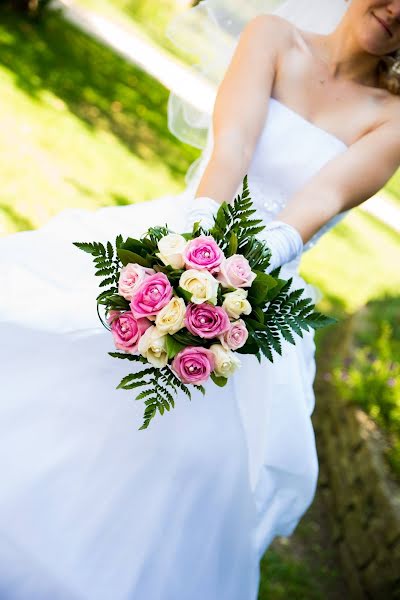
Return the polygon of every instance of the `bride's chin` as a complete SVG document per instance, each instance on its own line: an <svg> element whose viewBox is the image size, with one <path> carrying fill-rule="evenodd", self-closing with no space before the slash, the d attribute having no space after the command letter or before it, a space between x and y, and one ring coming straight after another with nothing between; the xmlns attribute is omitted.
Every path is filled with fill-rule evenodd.
<svg viewBox="0 0 400 600"><path fill-rule="evenodd" d="M365 53L378 58L382 57L391 53L399 48L391 48L386 44L382 44L380 40L378 40L376 36L364 30L358 37L358 42L360 47Z"/></svg>
<svg viewBox="0 0 400 600"><path fill-rule="evenodd" d="M367 53L377 57L381 57L396 51L396 50L400 49L400 39L396 39L398 36L391 38L387 35L383 36L381 31L377 27L376 21L374 16L370 14L369 19L373 19L368 24L363 21L361 27L356 28L355 33L358 42L361 48Z"/></svg>

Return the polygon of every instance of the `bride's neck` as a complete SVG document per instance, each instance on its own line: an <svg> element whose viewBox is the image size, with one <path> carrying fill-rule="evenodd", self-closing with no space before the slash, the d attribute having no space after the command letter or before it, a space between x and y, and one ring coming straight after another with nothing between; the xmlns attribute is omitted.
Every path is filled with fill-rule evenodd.
<svg viewBox="0 0 400 600"><path fill-rule="evenodd" d="M327 68L331 76L338 79L347 79L365 85L377 86L377 68L380 58L365 51L359 44L352 33L351 29L343 20L336 29L330 34L324 36L320 36L319 40L320 56Z"/></svg>

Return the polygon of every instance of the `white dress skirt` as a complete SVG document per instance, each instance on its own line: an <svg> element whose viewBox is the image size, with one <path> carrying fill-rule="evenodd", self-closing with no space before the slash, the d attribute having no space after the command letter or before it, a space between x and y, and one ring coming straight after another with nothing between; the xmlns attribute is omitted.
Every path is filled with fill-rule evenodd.
<svg viewBox="0 0 400 600"><path fill-rule="evenodd" d="M314 497L318 470L314 436L310 418L314 405L313 383L315 371L313 332L307 334L293 347L285 342L283 356L260 364L253 356L242 357L242 367L223 389L207 383L205 397L195 391L191 403L184 394L177 397L175 410L155 418L148 429L140 431L144 404L134 401L134 393L115 389L121 378L132 370L132 362L115 360L107 354L114 349L111 336L99 323L94 305L98 287L90 258L72 245L73 241L112 240L117 234L139 236L151 225L168 223L176 231L183 230L188 193L140 204L89 211L66 209L38 231L13 234L0 240L0 599L13 600L256 600L259 582L259 560L275 535L290 535ZM248 172L251 195L265 221L273 218L296 191L328 161L347 148L344 143L272 98L267 118ZM297 271L299 260L284 266L282 276L294 276L294 287L308 287Z"/></svg>

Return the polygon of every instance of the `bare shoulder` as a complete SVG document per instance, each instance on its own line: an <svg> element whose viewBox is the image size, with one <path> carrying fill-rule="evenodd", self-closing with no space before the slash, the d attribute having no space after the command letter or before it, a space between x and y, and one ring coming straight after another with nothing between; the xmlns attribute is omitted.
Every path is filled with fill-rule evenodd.
<svg viewBox="0 0 400 600"><path fill-rule="evenodd" d="M298 30L290 23L285 19L277 15L269 14L260 14L249 21L243 31L243 35L252 37L255 44L259 45L260 50L271 52L272 47L277 53L286 50L297 43Z"/></svg>
<svg viewBox="0 0 400 600"><path fill-rule="evenodd" d="M294 40L297 32L298 32L297 28L285 19L277 15L271 14L259 14L248 22L244 30L253 32L260 41L265 40L267 35L267 40L270 35L283 38L286 43L292 39Z"/></svg>
<svg viewBox="0 0 400 600"><path fill-rule="evenodd" d="M378 118L374 124L362 137L351 146L351 150L360 162L367 165L369 160L373 166L366 177L366 181L375 181L376 185L376 189L373 193L381 188L390 178L400 165L400 97L396 96L385 90L379 89L376 94L374 100L378 102Z"/></svg>
<svg viewBox="0 0 400 600"><path fill-rule="evenodd" d="M388 127L393 128L393 132L397 135L399 135L399 146L400 144L400 96L388 92L388 95L385 99L383 105L383 117L384 115L383 123Z"/></svg>

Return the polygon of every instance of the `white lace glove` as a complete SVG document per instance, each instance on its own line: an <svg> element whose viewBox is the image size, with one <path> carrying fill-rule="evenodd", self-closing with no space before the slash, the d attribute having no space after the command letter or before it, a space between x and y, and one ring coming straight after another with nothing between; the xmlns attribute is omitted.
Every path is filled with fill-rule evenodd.
<svg viewBox="0 0 400 600"><path fill-rule="evenodd" d="M261 240L264 240L268 245L271 251L271 257L269 266L266 272L270 272L282 265L291 261L300 256L303 250L303 241L298 231L292 226L279 220L274 220L267 223L264 230L256 236ZM201 197L192 200L190 206L187 216L187 222L189 230L195 222L200 221L202 226L206 229L210 229L214 222L213 218L221 205L210 197Z"/></svg>
<svg viewBox="0 0 400 600"><path fill-rule="evenodd" d="M191 230L195 222L199 222L204 229L210 229L214 223L214 218L220 206L221 205L210 197L198 197L200 198L195 198L190 201L189 209L187 214L186 223L187 229Z"/></svg>
<svg viewBox="0 0 400 600"><path fill-rule="evenodd" d="M265 241L271 250L271 254L270 263L266 272L270 272L279 267L295 259L300 256L303 250L303 242L299 232L292 226L279 220L274 220L266 223L264 230L257 235L258 239Z"/></svg>

